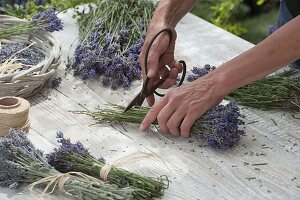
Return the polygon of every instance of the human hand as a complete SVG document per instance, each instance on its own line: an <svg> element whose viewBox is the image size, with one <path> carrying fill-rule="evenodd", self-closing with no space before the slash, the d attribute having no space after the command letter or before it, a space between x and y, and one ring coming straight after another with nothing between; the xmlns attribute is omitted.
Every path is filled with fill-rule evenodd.
<svg viewBox="0 0 300 200"><path fill-rule="evenodd" d="M162 76L166 73L170 73L168 77L160 87L161 88L168 88L176 83L178 73L182 72L182 65L174 59L174 53L176 36L176 32L174 28L168 25L160 25L156 24L154 25L150 25L148 29L147 35L143 46L142 51L139 57L139 61L141 65L144 79L150 78L148 85L149 89L160 79L158 78ZM160 31L167 28L172 31L172 38L170 38L169 33L165 31L159 34L154 41L149 50L150 43L153 38ZM153 94L147 97L148 106L152 106L155 101ZM146 58L147 54L148 48L148 58Z"/></svg>
<svg viewBox="0 0 300 200"><path fill-rule="evenodd" d="M146 131L155 120L157 120L161 133L169 133L175 136L189 137L191 128L195 121L200 117L210 108L220 103L224 96L225 95L220 95L220 93L215 86L213 78L209 78L209 74L208 77L202 77L202 78L177 88L171 88L164 97L151 107L150 111L148 112L140 126L140 131Z"/></svg>

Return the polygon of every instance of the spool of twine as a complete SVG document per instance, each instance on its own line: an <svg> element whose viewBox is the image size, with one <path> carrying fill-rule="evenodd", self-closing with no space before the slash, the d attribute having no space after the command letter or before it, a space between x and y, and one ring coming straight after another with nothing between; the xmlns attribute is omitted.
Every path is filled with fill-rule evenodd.
<svg viewBox="0 0 300 200"><path fill-rule="evenodd" d="M10 128L13 128L28 132L30 127L29 118L29 113L30 103L26 100L22 98L10 96L6 96L8 97L1 97L0 100L0 137L6 136L8 133Z"/></svg>

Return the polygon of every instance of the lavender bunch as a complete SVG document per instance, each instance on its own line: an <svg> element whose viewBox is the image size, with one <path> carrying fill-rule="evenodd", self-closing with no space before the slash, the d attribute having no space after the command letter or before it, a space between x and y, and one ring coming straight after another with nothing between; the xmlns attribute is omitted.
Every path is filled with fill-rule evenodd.
<svg viewBox="0 0 300 200"><path fill-rule="evenodd" d="M85 147L79 142L75 143L71 143L70 139L65 139L62 132L58 132L57 135L58 141L60 144L59 148L54 149L54 151L46 156L49 164L59 171L64 173L71 171L79 171L94 177L99 178L99 174L101 169L105 164L105 160L103 157L97 158L93 157ZM132 193L134 199L151 199L155 197L161 197L166 186L162 179L156 179L148 177L144 177L122 169L118 168L110 171L108 175L108 183L117 185L121 188L126 187L131 187L136 189Z"/></svg>
<svg viewBox="0 0 300 200"><path fill-rule="evenodd" d="M82 79L95 78L97 75L102 77L101 84L106 87L111 86L112 89L117 89L118 87L129 88L132 81L141 79L141 68L138 62L138 55L140 54L144 39L143 35L137 42L130 47L128 47L128 40L129 35L128 30L124 27L121 28L117 36L113 36L99 31L100 27L98 27L97 31L90 33L89 37L76 48L72 62L69 66L74 70L74 74L79 75ZM102 46L98 45L102 42ZM103 39L104 37L104 41L100 41Z"/></svg>
<svg viewBox="0 0 300 200"><path fill-rule="evenodd" d="M240 136L246 133L238 127L244 123L240 118L239 108L236 103L231 102L225 105L218 105L210 109L201 117L195 122L191 129L191 134L207 143L210 147L217 149L227 149L234 146L240 140ZM125 107L119 106L114 106L109 109L105 109L95 112L80 112L87 114L91 116L96 120L102 122L122 122L129 123L140 124L150 109L145 107L135 107L131 109L124 113ZM155 125L158 122L154 122Z"/></svg>
<svg viewBox="0 0 300 200"><path fill-rule="evenodd" d="M6 28L0 29L0 39L5 38L16 35L29 34L38 31L47 31L51 32L58 31L63 29L63 25L61 21L57 16L57 13L55 8L49 8L34 15L30 21L26 21L18 23L10 27Z"/></svg>
<svg viewBox="0 0 300 200"><path fill-rule="evenodd" d="M58 180L54 181L53 177L64 175L56 170L48 164L41 151L37 150L27 138L24 133L16 130L11 130L8 136L0 141L0 160L1 158L0 167L0 186L5 187L16 188L20 184L26 183L27 184L32 184L37 181L42 181L42 182L36 185L45 188L47 184L49 186L50 194L52 189L59 189L66 192L66 194L70 194L78 199L87 199L94 200L103 199L108 200L117 199L119 200L124 199L132 199L131 193L136 189L128 188L119 188L115 185L109 185L91 177L80 175L82 176L69 175L65 181L61 189L58 183ZM43 182L43 178L48 178L48 181ZM49 184L52 179L53 183Z"/></svg>
<svg viewBox="0 0 300 200"><path fill-rule="evenodd" d="M201 117L195 122L191 129L191 133L198 138L204 141L213 148L218 149L227 149L233 147L240 140L240 136L245 134L244 130L240 130L239 126L245 124L240 118L239 107L234 102L230 102L225 105L218 105L210 109Z"/></svg>
<svg viewBox="0 0 300 200"><path fill-rule="evenodd" d="M74 69L74 75L78 75L83 79L101 77L100 81L103 86L115 89L120 87L125 88L130 88L132 81L141 79L141 68L138 61L138 56L143 45L147 26L151 19L152 13L155 7L153 3L147 0L117 0L115 1L101 1L96 4L97 8L89 8L92 10L88 13L83 13L79 14L79 30L81 41L77 47L74 56L70 61L68 65L68 69Z"/></svg>
<svg viewBox="0 0 300 200"><path fill-rule="evenodd" d="M225 97L226 99L236 101L238 104L255 108L266 110L283 110L293 112L300 112L300 76L293 76L297 73L297 69L292 69L270 76L268 76L260 80L254 82L243 87L237 89L233 91Z"/></svg>
<svg viewBox="0 0 300 200"><path fill-rule="evenodd" d="M300 77L294 76L298 71L295 69L290 69L264 78L256 81L245 86L237 89L228 94L225 98L226 99L231 101L235 101L239 104L245 106L267 110L283 110L295 112L300 112ZM206 75L210 71L205 68L199 68L197 67L192 69L192 74L188 76L188 81L193 81Z"/></svg>

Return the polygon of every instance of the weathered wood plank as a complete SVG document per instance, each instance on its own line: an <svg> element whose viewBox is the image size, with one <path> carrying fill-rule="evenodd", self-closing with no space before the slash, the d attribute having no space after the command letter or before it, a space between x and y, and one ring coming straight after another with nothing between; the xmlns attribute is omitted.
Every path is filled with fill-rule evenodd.
<svg viewBox="0 0 300 200"><path fill-rule="evenodd" d="M139 90L141 82L137 81L132 89L125 91L121 90L113 91L103 87L95 81L83 81L68 73L57 90L46 89L42 92L29 100L32 104L31 113L32 130L30 132L29 137L36 146L47 152L57 146L55 135L56 131L61 130L74 141L81 141L96 156L104 156L109 162L133 152L150 150L164 157L168 162L168 168L158 159L148 159L132 165L124 167L142 175L152 176L167 175L172 183L162 199L254 199L300 199L300 167L299 150L300 124L287 113L275 112L265 112L252 109L243 109L247 122L259 121L248 125L246 129L247 134L236 148L225 151L216 151L205 146L194 138L188 140L181 138L175 138L158 133L155 129L146 133L139 133L137 125L124 125L125 129L120 125L102 125L88 126L94 122L89 116L72 114L68 111L81 110L93 110L98 107L103 108L108 102L126 105ZM253 45L194 16L189 14L177 25L178 37L176 53L176 58L186 60L189 70L194 65L200 66L209 63L217 66L253 46ZM56 35L63 44L64 52L63 58L66 62L69 46L77 36L69 33L76 33L76 27L71 18L72 13L69 12L61 15L66 22L64 31ZM35 199L26 193L22 196L14 195L9 198L7 191L0 191L0 199ZM61 66L57 73L64 74L63 66ZM61 196L54 197L54 199L67 199ZM262 166L254 164L268 163Z"/></svg>

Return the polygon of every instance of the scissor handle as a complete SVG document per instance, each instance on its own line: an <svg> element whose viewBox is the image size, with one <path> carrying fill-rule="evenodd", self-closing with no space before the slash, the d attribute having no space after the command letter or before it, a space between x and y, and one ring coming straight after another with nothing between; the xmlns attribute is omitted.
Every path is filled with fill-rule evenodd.
<svg viewBox="0 0 300 200"><path fill-rule="evenodd" d="M181 86L185 78L186 74L186 65L185 61L181 60L179 61L182 65L183 69L181 78L178 84L177 83L177 87ZM162 97L166 94L162 94L154 90L154 93L158 96Z"/></svg>
<svg viewBox="0 0 300 200"><path fill-rule="evenodd" d="M153 36L152 40L150 42L145 54L145 60L144 64L145 68L145 72L147 75L148 69L148 64L147 62L150 49L153 43L158 36L163 32L167 32L169 36L170 41L169 44L171 43L173 38L173 34L171 30L168 28L164 28ZM149 92L147 86L150 79L150 78L147 77L143 85L143 90L147 96L151 94L149 93L154 93L159 96L164 96L164 94L161 94L156 91L155 90L164 82L167 77L160 79L158 83L153 87L154 89L154 91ZM177 86L178 88L183 83L186 73L186 63L182 60L178 61L182 64L183 68L183 70L180 82L179 83Z"/></svg>

